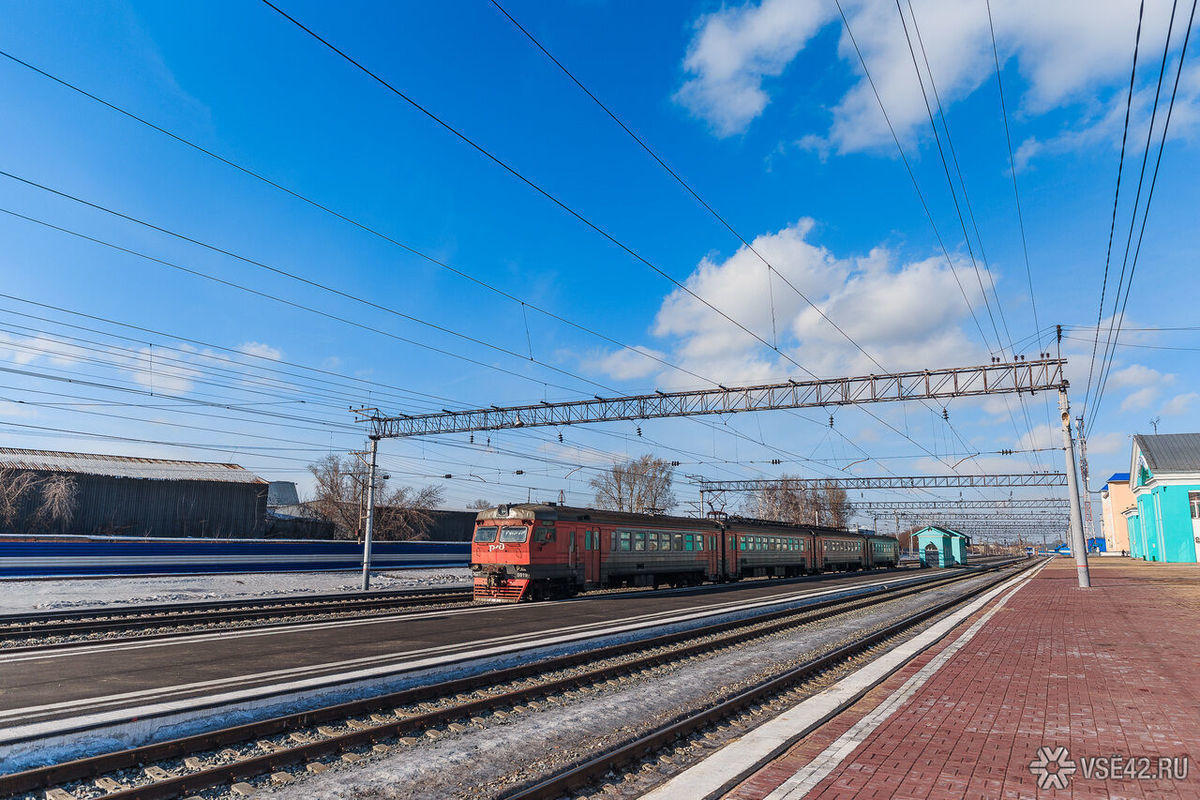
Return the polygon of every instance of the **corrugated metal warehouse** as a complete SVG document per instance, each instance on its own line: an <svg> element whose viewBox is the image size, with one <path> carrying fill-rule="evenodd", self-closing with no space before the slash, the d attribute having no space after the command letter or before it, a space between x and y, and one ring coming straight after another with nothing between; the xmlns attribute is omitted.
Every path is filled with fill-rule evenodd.
<svg viewBox="0 0 1200 800"><path fill-rule="evenodd" d="M0 524L6 532L20 534L42 533L59 534L240 538L260 536L266 515L267 482L236 464L141 458L95 454L0 448L0 466L10 493L23 482L28 484ZM57 475L68 479L67 502L59 502L59 514L46 511L46 488Z"/></svg>

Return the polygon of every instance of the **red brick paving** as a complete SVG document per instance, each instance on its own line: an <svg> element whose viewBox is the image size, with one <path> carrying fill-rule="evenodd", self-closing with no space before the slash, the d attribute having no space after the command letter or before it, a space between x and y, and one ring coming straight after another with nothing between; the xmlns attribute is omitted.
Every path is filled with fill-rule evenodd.
<svg viewBox="0 0 1200 800"><path fill-rule="evenodd" d="M1019 591L977 634L807 796L824 800L991 798L1200 798L1200 567L1099 559L1092 562L1093 589L1078 589L1073 561L1059 558ZM838 717L805 738L726 795L729 800L750 800L768 795L904 683L988 609L983 609L940 643L918 657ZM1028 767L1042 745L1068 747L1071 757L1120 755L1188 757L1189 769L1186 781L1099 780L1074 773L1066 790L1038 789Z"/></svg>

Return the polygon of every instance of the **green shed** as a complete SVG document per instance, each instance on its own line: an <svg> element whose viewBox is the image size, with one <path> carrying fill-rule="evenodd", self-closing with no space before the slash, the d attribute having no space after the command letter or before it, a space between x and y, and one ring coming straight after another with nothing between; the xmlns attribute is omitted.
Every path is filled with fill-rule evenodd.
<svg viewBox="0 0 1200 800"><path fill-rule="evenodd" d="M970 543L970 537L950 528L930 525L913 534L922 566L947 567L967 564L967 548Z"/></svg>

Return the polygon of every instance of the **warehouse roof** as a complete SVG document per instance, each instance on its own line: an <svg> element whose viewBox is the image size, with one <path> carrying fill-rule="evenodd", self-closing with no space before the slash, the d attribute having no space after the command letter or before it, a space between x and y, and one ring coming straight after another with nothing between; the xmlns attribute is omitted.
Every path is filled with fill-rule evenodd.
<svg viewBox="0 0 1200 800"><path fill-rule="evenodd" d="M86 474L125 478L246 483L267 483L255 475L237 464L129 457L123 456L9 448L0 448L0 468L39 471Z"/></svg>
<svg viewBox="0 0 1200 800"><path fill-rule="evenodd" d="M1164 472L1200 471L1200 433L1188 433L1184 434L1171 434L1149 435L1139 434L1134 436L1134 448L1141 451L1150 470L1155 473Z"/></svg>

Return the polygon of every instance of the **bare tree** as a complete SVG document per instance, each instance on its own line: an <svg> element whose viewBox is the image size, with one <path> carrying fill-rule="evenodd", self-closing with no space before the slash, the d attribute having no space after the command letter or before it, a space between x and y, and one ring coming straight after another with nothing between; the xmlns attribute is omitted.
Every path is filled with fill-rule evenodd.
<svg viewBox="0 0 1200 800"><path fill-rule="evenodd" d="M33 472L25 470L0 469L0 527L10 529L26 512L26 507L38 489L43 479Z"/></svg>
<svg viewBox="0 0 1200 800"><path fill-rule="evenodd" d="M368 476L366 469L351 457L344 458L331 454L308 466L316 481L314 497L309 506L318 517L334 523L337 537L345 538L360 538L364 532ZM428 510L444 502L444 491L441 487L427 486L422 488L402 487L388 491L387 478L377 475L374 536L381 540L405 540L425 538L433 520Z"/></svg>
<svg viewBox="0 0 1200 800"><path fill-rule="evenodd" d="M41 500L35 515L38 524L47 527L60 527L68 529L75 515L78 491L76 480L71 476L55 472L41 482Z"/></svg>
<svg viewBox="0 0 1200 800"><path fill-rule="evenodd" d="M494 507L495 504L488 500L480 498L470 502L465 506L469 510L485 510Z"/></svg>
<svg viewBox="0 0 1200 800"><path fill-rule="evenodd" d="M595 502L597 508L638 513L664 513L678 504L672 489L674 468L669 461L646 454L630 461L616 464L606 471L592 478L590 484L595 491Z"/></svg>
<svg viewBox="0 0 1200 800"><path fill-rule="evenodd" d="M832 483L809 484L796 476L783 475L777 486L761 489L753 495L747 505L748 512L760 518L796 525L819 525L844 528L850 514L850 507L845 490Z"/></svg>

